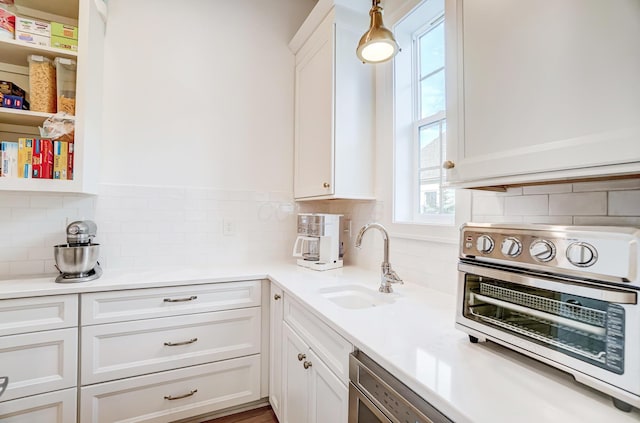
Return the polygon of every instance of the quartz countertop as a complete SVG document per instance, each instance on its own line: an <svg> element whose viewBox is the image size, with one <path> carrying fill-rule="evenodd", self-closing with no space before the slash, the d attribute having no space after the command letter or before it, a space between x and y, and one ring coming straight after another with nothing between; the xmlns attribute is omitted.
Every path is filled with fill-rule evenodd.
<svg viewBox="0 0 640 423"><path fill-rule="evenodd" d="M54 284L55 276L0 281L0 299L126 289L130 289L268 278L291 296L308 307L310 311L358 348L380 364L451 419L459 423L546 422L615 423L640 422L640 412L636 409L627 414L614 408L609 397L574 381L569 375L491 342L474 344L469 342L467 335L454 327L455 296L436 291L414 282L394 286L395 293L386 295L384 304L363 309L345 309L319 294L319 290L330 287L355 285L376 292L379 282L379 273L354 267L318 272L298 267L292 264L254 264L211 268L182 268L106 270L101 278L95 281L76 284Z"/></svg>

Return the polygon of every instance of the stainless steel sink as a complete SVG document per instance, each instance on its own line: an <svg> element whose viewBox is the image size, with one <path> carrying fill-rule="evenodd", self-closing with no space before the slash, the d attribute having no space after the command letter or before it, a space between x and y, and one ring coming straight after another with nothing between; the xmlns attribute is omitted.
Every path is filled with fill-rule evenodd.
<svg viewBox="0 0 640 423"><path fill-rule="evenodd" d="M322 297L343 308L350 309L362 309L387 305L395 302L396 296L392 294L381 293L376 290L359 285L339 285L320 289L319 292Z"/></svg>

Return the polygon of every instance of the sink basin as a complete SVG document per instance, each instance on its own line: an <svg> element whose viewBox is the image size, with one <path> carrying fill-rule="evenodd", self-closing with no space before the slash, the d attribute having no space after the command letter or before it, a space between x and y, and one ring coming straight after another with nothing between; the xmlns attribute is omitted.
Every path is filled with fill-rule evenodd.
<svg viewBox="0 0 640 423"><path fill-rule="evenodd" d="M386 305L394 303L396 295L392 294L381 293L376 290L371 289L358 285L343 285L331 287L323 288L319 290L320 295L337 305L343 308L350 309L362 309Z"/></svg>

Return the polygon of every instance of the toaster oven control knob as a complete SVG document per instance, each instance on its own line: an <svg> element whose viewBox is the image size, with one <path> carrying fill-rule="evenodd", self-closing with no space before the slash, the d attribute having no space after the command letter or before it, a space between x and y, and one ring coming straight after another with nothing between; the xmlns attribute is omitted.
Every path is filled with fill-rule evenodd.
<svg viewBox="0 0 640 423"><path fill-rule="evenodd" d="M596 249L591 245L587 243L581 242L574 242L568 246L566 253L567 258L569 262L578 267L588 267L592 265L596 262L598 257Z"/></svg>
<svg viewBox="0 0 640 423"><path fill-rule="evenodd" d="M501 246L501 250L502 254L506 257L516 257L520 255L522 251L522 246L521 242L517 239L513 237L508 237L503 240Z"/></svg>
<svg viewBox="0 0 640 423"><path fill-rule="evenodd" d="M482 235L477 238L476 243L476 247L478 251L484 254L488 254L492 252L494 248L494 242L492 238L490 236L486 235Z"/></svg>
<svg viewBox="0 0 640 423"><path fill-rule="evenodd" d="M549 241L545 240L535 240L531 245L529 250L532 257L537 261L542 262L547 262L551 260L555 257L555 248L553 244Z"/></svg>

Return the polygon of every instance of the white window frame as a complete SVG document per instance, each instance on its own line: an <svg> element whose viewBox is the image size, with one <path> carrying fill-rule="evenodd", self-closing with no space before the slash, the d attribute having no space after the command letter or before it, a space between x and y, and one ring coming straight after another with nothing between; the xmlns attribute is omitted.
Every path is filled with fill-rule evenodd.
<svg viewBox="0 0 640 423"><path fill-rule="evenodd" d="M396 10L385 16L385 20L394 32L401 46L406 49L395 58L391 66L391 71L381 72L378 78L378 83L387 94L378 100L391 102L393 118L383 117L392 121L386 127L382 125L383 129L388 128L393 139L393 181L390 194L391 204L387 206L391 215L390 230L394 237L450 243L458 243L460 225L471 218L471 196L468 190L456 190L456 209L454 221L444 214L441 220L418 218L417 196L419 180L416 172L418 164L417 159L418 127L413 119L409 130L407 116L408 108L404 97L399 100L399 93L407 94L406 86L407 60L411 60L411 79L416 77L415 67L419 66L413 57L413 45L409 46L420 30L440 23L443 18L444 8L444 0L408 0ZM410 32L406 30L408 20L419 21L419 16L414 14L420 7L433 7L431 19L424 20L418 25L413 25ZM415 90L411 90L411 118L416 111ZM399 84L398 72L405 74L404 85ZM447 129L454 123L447 119ZM411 163L411 175L407 167L407 163ZM454 141L447 138L447 145ZM402 26L405 26L403 34Z"/></svg>

